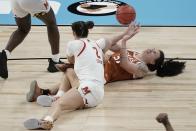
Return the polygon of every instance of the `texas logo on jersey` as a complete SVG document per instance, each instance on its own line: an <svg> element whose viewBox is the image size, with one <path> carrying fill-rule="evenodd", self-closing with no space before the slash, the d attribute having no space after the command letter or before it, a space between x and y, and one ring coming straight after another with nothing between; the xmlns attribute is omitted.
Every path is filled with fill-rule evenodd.
<svg viewBox="0 0 196 131"><path fill-rule="evenodd" d="M127 80L134 79L134 74L131 74L123 69L120 65L120 53L114 53L105 64L104 67L104 73L105 79L107 83L110 82L112 82L122 80ZM130 60L131 62L137 64L142 62L136 58L135 55L139 53L132 51L127 51L128 55L129 62Z"/></svg>

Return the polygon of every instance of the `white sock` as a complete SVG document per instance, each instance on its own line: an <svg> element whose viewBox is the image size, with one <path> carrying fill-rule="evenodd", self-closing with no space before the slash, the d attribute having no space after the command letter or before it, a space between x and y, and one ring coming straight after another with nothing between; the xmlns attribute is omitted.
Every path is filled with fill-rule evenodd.
<svg viewBox="0 0 196 131"><path fill-rule="evenodd" d="M4 50L6 53L7 59L10 58L11 54L8 50Z"/></svg>
<svg viewBox="0 0 196 131"><path fill-rule="evenodd" d="M53 97L60 97L64 95L66 93L62 90L58 90L57 94Z"/></svg>
<svg viewBox="0 0 196 131"><path fill-rule="evenodd" d="M45 117L44 120L52 122L54 121L52 117L48 115L48 116Z"/></svg>
<svg viewBox="0 0 196 131"><path fill-rule="evenodd" d="M60 58L60 54L58 53L59 54L52 55L52 60L55 62L59 62Z"/></svg>

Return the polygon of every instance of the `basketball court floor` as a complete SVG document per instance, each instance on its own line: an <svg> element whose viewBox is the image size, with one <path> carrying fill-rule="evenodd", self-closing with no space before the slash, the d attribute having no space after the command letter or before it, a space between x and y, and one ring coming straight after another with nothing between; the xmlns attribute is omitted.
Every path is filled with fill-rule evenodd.
<svg viewBox="0 0 196 131"><path fill-rule="evenodd" d="M196 60L188 60L183 74L173 77L160 78L152 74L150 74L142 80L133 80L110 83L105 86L105 97L103 102L98 107L90 109L76 111L62 114L60 118L55 123L52 131L164 131L163 126L156 122L155 119L156 115L161 112L165 112L169 114L170 120L174 127L175 131L196 131ZM60 81L62 73L48 73L46 69L48 65L47 59L35 60L12 60L8 61L9 77L6 81L0 78L0 131L27 131L23 126L23 122L27 119L33 117L40 118L47 113L48 108L41 107L35 103L30 103L26 102L25 94L29 89L30 82L33 80L37 80L41 87L47 88ZM140 51L147 48L157 48L162 49L165 53L166 57L172 58L176 57L187 58L196 58L196 27L142 27L140 33L128 42L128 47L133 50ZM33 26L30 33L21 45L14 50L12 54L12 59L19 58L46 58L50 57L50 47L47 39L46 26ZM89 38L96 39L103 37L108 37L121 32L124 27L94 27L90 32ZM60 45L61 43L61 56L65 58L65 46L68 41L73 39L71 28L68 26L59 26L61 38ZM16 28L15 26L0 26L0 49L4 48L9 37Z"/></svg>

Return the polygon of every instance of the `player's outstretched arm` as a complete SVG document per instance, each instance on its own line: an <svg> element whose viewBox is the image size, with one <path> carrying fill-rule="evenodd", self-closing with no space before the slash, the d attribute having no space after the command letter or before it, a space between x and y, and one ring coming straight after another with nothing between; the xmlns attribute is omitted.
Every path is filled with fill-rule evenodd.
<svg viewBox="0 0 196 131"><path fill-rule="evenodd" d="M122 40L124 36L132 36L133 37L136 33L135 34L136 29L138 34L139 30L139 26L140 28L139 24L135 23L137 22L132 22L122 33L115 35L110 38L105 38L106 40L106 50L103 52L106 52L108 50L115 51L113 52L120 51L121 48L120 45L116 44L121 40ZM130 39L132 37L128 38Z"/></svg>
<svg viewBox="0 0 196 131"><path fill-rule="evenodd" d="M160 113L156 118L156 119L158 122L163 124L166 130L167 131L174 131L174 130L168 118L168 117L167 113Z"/></svg>
<svg viewBox="0 0 196 131"><path fill-rule="evenodd" d="M126 43L127 45L127 40L131 39L133 36L139 32L139 26L136 26L134 23L133 25L132 23L131 28L126 34L127 35L124 35L121 42L120 57L120 66L125 70L131 74L133 74L137 76L138 77L143 77L144 75L144 74L139 68L137 64L131 62L128 57Z"/></svg>

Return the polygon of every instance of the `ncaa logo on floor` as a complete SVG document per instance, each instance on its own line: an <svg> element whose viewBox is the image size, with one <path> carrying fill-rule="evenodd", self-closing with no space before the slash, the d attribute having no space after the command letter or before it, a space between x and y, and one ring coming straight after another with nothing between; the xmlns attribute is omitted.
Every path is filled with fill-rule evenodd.
<svg viewBox="0 0 196 131"><path fill-rule="evenodd" d="M68 7L68 11L70 11L70 12L78 15L91 16L102 16L111 15L115 14L116 11L118 6L125 4L127 3L125 3L120 1L108 0L90 0L86 1L81 1L74 3L69 6Z"/></svg>

